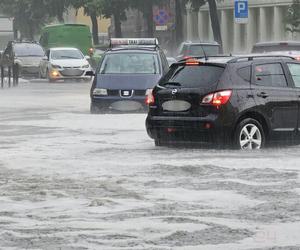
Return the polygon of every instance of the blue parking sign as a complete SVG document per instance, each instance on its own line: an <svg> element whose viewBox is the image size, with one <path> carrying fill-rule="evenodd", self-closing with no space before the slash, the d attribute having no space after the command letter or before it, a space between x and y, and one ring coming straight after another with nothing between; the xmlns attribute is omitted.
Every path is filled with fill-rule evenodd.
<svg viewBox="0 0 300 250"><path fill-rule="evenodd" d="M235 0L235 7L234 11L235 21L237 23L248 23L248 0Z"/></svg>

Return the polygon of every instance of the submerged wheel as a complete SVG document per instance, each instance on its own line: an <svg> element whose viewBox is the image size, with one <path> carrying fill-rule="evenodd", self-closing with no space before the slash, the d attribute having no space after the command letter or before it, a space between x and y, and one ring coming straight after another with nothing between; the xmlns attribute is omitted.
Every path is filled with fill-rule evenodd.
<svg viewBox="0 0 300 250"><path fill-rule="evenodd" d="M265 134L262 126L257 120L250 118L249 118L242 120L238 125L235 132L235 134L234 143L237 148L243 150L257 150L263 148L265 144Z"/></svg>
<svg viewBox="0 0 300 250"><path fill-rule="evenodd" d="M160 140L155 140L154 143L156 147L162 146L162 144Z"/></svg>
<svg viewBox="0 0 300 250"><path fill-rule="evenodd" d="M101 111L97 106L91 103L90 108L90 113L93 114L99 114Z"/></svg>

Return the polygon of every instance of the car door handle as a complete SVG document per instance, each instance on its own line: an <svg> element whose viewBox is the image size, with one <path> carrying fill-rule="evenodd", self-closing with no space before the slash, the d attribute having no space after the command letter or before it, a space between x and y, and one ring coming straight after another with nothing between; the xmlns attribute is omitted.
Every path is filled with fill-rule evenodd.
<svg viewBox="0 0 300 250"><path fill-rule="evenodd" d="M258 97L267 98L269 95L267 93L263 92L257 94Z"/></svg>

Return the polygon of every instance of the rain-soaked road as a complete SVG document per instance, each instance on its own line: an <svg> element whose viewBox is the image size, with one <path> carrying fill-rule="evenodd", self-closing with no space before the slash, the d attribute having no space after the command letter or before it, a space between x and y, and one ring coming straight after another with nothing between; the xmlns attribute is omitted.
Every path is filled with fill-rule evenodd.
<svg viewBox="0 0 300 250"><path fill-rule="evenodd" d="M34 81L29 83L24 83L18 88L0 90L0 249L173 249L187 250L210 249L235 249L300 249L300 145L282 148L272 148L259 152L246 152L197 148L155 148L152 141L147 137L144 127L145 114L119 115L89 115L89 83L65 83L49 84L44 81Z"/></svg>

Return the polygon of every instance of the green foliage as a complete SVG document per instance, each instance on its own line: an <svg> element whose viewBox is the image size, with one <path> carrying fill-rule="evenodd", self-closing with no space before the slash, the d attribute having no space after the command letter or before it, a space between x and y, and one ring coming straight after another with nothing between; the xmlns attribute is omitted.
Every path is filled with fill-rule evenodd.
<svg viewBox="0 0 300 250"><path fill-rule="evenodd" d="M2 0L0 3L0 8L2 12L11 17L14 18L14 28L20 31L22 39L23 38L33 39L35 34L38 32L41 27L50 21L54 18L61 20L63 19L63 15L69 3L69 0Z"/></svg>
<svg viewBox="0 0 300 250"><path fill-rule="evenodd" d="M288 31L292 33L292 34L296 32L300 32L300 0L294 0L292 5L288 8L285 19L286 29L286 31Z"/></svg>
<svg viewBox="0 0 300 250"><path fill-rule="evenodd" d="M207 1L205 0L189 0L189 1L191 4L192 9L195 11L199 11L199 9L202 5L206 4Z"/></svg>
<svg viewBox="0 0 300 250"><path fill-rule="evenodd" d="M91 15L91 13L96 13L97 16L99 16L102 14L103 6L103 0L70 0L71 4L75 9L84 8L84 11L86 15Z"/></svg>
<svg viewBox="0 0 300 250"><path fill-rule="evenodd" d="M121 27L121 21L126 20L126 10L129 8L137 9L142 12L144 17L147 21L148 29L149 34L153 33L153 21L152 10L154 5L162 5L170 0L0 0L0 9L5 13L14 18L15 29L19 30L22 37L28 38L32 39L42 26L56 18L60 21L63 21L63 14L70 5L77 9L83 7L86 15L92 16L95 22L96 16L103 16L107 18L114 17L116 32L116 36L122 36ZM180 7L176 12L176 23L177 27L182 29L183 15L186 9L185 7L187 3L191 3L192 8L194 11L198 11L200 7L210 0L175 0L176 5ZM294 0L295 2L292 6L294 9L293 15L287 17L287 22L290 24L289 27L297 28L299 25L299 6L299 0ZM180 37L182 32L179 32Z"/></svg>
<svg viewBox="0 0 300 250"><path fill-rule="evenodd" d="M126 9L128 9L129 5L129 4L128 0L103 0L103 6L102 4L103 9L103 13L104 17L109 18L116 15L120 16L120 20L126 20Z"/></svg>

